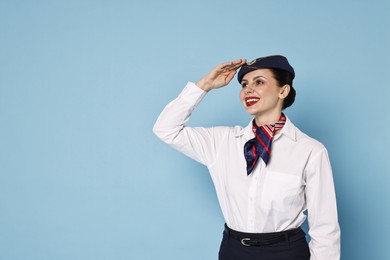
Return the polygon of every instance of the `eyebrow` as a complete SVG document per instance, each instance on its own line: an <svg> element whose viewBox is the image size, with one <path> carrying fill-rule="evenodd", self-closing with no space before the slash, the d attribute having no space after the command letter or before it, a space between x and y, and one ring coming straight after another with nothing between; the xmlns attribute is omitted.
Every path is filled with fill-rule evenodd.
<svg viewBox="0 0 390 260"><path fill-rule="evenodd" d="M261 78L268 80L267 79L267 78L263 76L260 75L253 78L253 80L255 80ZM244 79L243 79L242 82L245 82L243 81L248 82L248 80Z"/></svg>

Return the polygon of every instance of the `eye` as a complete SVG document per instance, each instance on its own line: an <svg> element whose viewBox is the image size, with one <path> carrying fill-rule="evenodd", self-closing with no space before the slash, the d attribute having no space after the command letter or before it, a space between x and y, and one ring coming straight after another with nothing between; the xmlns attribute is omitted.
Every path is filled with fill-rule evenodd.
<svg viewBox="0 0 390 260"><path fill-rule="evenodd" d="M258 79L257 81L256 79L256 85L261 85L265 83L263 81Z"/></svg>
<svg viewBox="0 0 390 260"><path fill-rule="evenodd" d="M245 83L240 84L242 85L242 88L244 88L249 84L245 82Z"/></svg>

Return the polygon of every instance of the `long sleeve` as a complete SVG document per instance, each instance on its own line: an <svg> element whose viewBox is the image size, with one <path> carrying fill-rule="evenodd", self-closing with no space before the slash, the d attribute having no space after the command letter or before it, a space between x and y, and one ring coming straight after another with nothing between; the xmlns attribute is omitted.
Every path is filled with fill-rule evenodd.
<svg viewBox="0 0 390 260"><path fill-rule="evenodd" d="M153 128L153 131L157 136L161 140L182 153L199 162L205 165L209 164L215 157L214 134L215 128L205 128L199 127L195 128L189 127L185 125L189 119L193 110L199 103L202 100L206 93L193 83L189 82L177 98L170 102L161 113L156 122Z"/></svg>
<svg viewBox="0 0 390 260"><path fill-rule="evenodd" d="M313 156L312 160L308 162L308 165L306 171L306 196L308 212L309 233L311 240L309 245L311 253L311 260L340 260L340 230L338 222L336 200L334 185L331 167L327 152L325 148L323 149Z"/></svg>

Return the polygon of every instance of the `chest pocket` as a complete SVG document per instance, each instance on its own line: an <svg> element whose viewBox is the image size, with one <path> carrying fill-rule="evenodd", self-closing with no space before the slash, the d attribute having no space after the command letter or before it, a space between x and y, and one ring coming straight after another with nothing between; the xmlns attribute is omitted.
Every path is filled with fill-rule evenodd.
<svg viewBox="0 0 390 260"><path fill-rule="evenodd" d="M303 199L303 186L300 177L294 175L283 173L278 172L268 171L265 177L262 195L261 202L261 208L268 210L272 209L280 211L288 211L293 204L299 204Z"/></svg>

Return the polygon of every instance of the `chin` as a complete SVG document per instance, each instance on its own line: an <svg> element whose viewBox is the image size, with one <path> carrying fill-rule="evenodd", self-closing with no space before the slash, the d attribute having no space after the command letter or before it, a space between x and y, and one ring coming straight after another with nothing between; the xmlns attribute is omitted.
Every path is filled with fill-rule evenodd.
<svg viewBox="0 0 390 260"><path fill-rule="evenodd" d="M251 115L255 116L257 113L257 112L250 108L245 108L246 112L250 115Z"/></svg>

